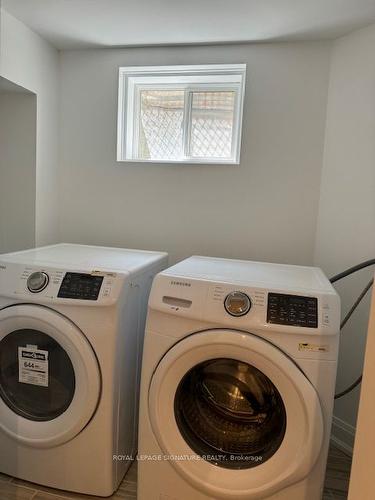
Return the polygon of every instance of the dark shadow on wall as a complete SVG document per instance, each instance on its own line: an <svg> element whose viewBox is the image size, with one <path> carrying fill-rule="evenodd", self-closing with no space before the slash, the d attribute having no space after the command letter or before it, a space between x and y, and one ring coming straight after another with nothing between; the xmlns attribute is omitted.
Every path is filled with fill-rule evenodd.
<svg viewBox="0 0 375 500"><path fill-rule="evenodd" d="M35 94L5 79L0 76L0 253L25 249L35 246L35 209L36 187L36 136L37 98Z"/></svg>

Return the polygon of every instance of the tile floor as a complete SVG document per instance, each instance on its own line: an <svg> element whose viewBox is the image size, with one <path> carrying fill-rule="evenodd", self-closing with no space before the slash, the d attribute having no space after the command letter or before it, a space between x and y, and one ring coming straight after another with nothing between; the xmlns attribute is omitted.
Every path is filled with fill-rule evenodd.
<svg viewBox="0 0 375 500"><path fill-rule="evenodd" d="M335 447L331 445L329 453L327 467L323 500L338 500L347 499L351 464L351 456L347 455Z"/></svg>
<svg viewBox="0 0 375 500"><path fill-rule="evenodd" d="M19 480L0 474L0 500L65 500L69 499L80 500L98 500L98 497L86 495L81 495L55 490ZM346 499L348 487L351 462L351 458L333 446L331 446L328 461L325 488L323 500L339 500ZM137 469L135 463L130 469L124 479L117 492L110 498L114 500L136 500L137 480Z"/></svg>

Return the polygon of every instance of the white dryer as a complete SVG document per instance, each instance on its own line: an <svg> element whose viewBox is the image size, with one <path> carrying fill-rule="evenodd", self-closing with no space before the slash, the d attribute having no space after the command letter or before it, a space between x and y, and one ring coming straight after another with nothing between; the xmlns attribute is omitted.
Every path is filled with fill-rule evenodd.
<svg viewBox="0 0 375 500"><path fill-rule="evenodd" d="M139 473L138 500L193 500L223 499L316 500L321 499L330 434L338 350L340 308L339 297L321 270L317 268L198 257L192 257L161 273L155 278L150 296L142 373L139 444Z"/></svg>
<svg viewBox="0 0 375 500"><path fill-rule="evenodd" d="M103 496L112 494L124 475L136 450L137 429L138 385L145 319L149 292L154 275L166 267L167 255L162 253L65 244L0 255L0 472L36 483L71 491Z"/></svg>

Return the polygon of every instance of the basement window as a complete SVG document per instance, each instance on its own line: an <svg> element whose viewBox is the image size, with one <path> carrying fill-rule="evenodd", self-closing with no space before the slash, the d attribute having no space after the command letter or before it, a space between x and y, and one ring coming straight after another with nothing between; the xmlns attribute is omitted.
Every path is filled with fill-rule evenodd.
<svg viewBox="0 0 375 500"><path fill-rule="evenodd" d="M122 67L119 71L119 98L117 160L136 162L239 164L240 158L240 148L246 65L242 64L225 65L138 67Z"/></svg>

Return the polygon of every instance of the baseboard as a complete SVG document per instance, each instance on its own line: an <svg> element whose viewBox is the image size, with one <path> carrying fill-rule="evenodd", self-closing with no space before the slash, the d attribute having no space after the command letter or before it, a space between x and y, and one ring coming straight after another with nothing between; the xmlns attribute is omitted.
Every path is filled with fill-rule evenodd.
<svg viewBox="0 0 375 500"><path fill-rule="evenodd" d="M354 443L355 433L355 428L351 425L337 417L333 416L331 439L332 443L338 448L344 452L351 455L353 454Z"/></svg>

